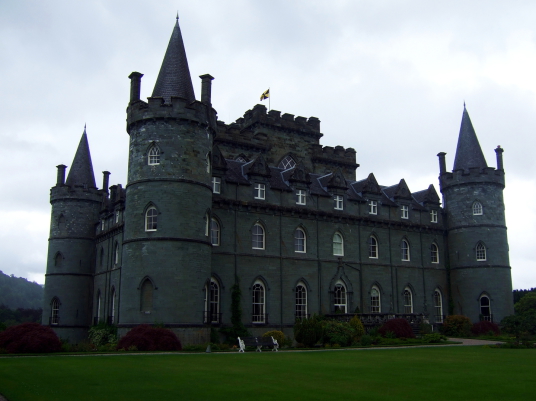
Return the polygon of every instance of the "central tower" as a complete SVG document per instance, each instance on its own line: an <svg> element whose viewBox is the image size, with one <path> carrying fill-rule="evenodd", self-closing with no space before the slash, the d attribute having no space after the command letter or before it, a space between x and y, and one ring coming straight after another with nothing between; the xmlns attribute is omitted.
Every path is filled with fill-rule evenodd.
<svg viewBox="0 0 536 401"><path fill-rule="evenodd" d="M141 73L134 72L129 76L131 83L130 101L127 110L127 131L130 137L128 176L126 191L125 222L119 327L125 329L144 323L153 324L157 322L176 329L181 338L189 342L207 341L203 323L204 301L204 287L211 274L211 245L208 235L212 199L211 178L211 154L216 116L210 100L211 75L202 75L202 102L195 99L178 17L152 94L147 103L140 100Z"/></svg>

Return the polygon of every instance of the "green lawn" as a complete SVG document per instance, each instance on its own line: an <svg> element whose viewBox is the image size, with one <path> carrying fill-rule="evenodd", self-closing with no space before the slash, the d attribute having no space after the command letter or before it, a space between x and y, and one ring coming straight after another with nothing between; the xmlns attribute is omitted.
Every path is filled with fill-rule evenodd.
<svg viewBox="0 0 536 401"><path fill-rule="evenodd" d="M86 400L262 400L387 400L526 400L533 399L536 370L536 350L495 349L480 347L440 347L430 348L355 350L350 351L234 353L156 355L60 356L0 358L0 391L9 401Z"/></svg>

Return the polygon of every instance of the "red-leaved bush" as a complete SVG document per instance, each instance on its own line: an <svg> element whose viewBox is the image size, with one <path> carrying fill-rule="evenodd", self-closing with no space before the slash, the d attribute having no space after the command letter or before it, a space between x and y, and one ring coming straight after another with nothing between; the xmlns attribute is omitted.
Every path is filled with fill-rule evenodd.
<svg viewBox="0 0 536 401"><path fill-rule="evenodd" d="M485 335L490 333L491 332L496 335L500 335L500 330L499 326L495 323L488 321L479 321L481 322L474 323L471 328L471 332L475 335Z"/></svg>
<svg viewBox="0 0 536 401"><path fill-rule="evenodd" d="M61 342L56 334L50 327L35 323L24 323L19 325L13 326L0 333L0 348L4 348L9 353L49 353L61 351Z"/></svg>
<svg viewBox="0 0 536 401"><path fill-rule="evenodd" d="M398 318L389 320L379 329L379 333L383 336L385 336L387 332L393 332L397 338L414 338L416 334L414 334L411 326L407 320L402 318Z"/></svg>
<svg viewBox="0 0 536 401"><path fill-rule="evenodd" d="M182 350L181 342L177 337L174 332L168 329L157 327L152 327L148 325L139 325L128 332L125 336L121 338L117 346L117 349L123 349L127 350L132 347L136 347L140 351L177 351Z"/></svg>

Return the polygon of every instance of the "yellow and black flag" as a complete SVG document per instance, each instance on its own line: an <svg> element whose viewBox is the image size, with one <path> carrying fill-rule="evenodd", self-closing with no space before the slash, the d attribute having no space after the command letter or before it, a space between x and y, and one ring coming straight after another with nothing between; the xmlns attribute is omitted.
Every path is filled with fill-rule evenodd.
<svg viewBox="0 0 536 401"><path fill-rule="evenodd" d="M270 89L269 89L262 93L262 94L260 98L261 101L266 99L270 97Z"/></svg>

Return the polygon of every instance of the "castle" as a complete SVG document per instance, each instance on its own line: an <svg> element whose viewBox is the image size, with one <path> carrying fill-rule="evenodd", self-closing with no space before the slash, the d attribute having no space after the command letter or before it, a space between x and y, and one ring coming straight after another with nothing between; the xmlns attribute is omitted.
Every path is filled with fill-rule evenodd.
<svg viewBox="0 0 536 401"><path fill-rule="evenodd" d="M86 338L90 325L103 321L117 325L121 335L138 324L158 322L174 330L185 344L209 342L210 327L229 326L231 321L231 287L238 282L242 293L243 322L254 335L274 328L289 332L296 319L316 313L360 314L366 318L421 315L433 324L441 324L446 314L465 314L472 320L497 320L514 313L503 197L505 183L501 147L496 148L497 168L488 167L467 111L464 107L453 170L447 171L445 153L439 153L439 179L443 208L434 186L412 193L403 179L395 185L380 186L373 175L356 180L356 151L351 148L321 146L320 119L299 117L256 105L231 125L219 121L211 103L211 75L201 75L201 100L195 98L182 37L177 19L154 89L147 102L140 99L141 73L131 72L130 100L127 110L127 131L130 137L127 185L109 185L109 172L103 172L102 189L97 188L85 129L66 180L66 165L57 166L57 183L51 190L52 211L42 323L52 326L61 337L76 341Z"/></svg>

